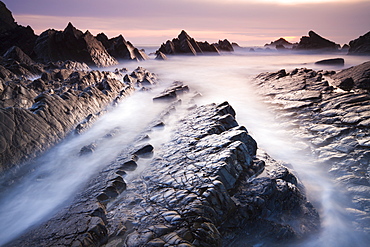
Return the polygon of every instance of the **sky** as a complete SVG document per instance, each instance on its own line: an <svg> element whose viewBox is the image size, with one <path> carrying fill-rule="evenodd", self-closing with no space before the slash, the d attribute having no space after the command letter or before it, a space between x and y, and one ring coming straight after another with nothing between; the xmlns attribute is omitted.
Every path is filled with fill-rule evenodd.
<svg viewBox="0 0 370 247"><path fill-rule="evenodd" d="M2 0L12 12L18 24L32 27L37 35L50 28L62 31L70 21L77 28L83 31L88 30L95 35L103 32L109 37L114 37L121 34L135 45L159 45L169 39L176 37L183 30L198 41L216 42L220 39L227 39L242 46L260 46L283 37L292 42L299 42L300 37L306 35L311 30L326 38L342 45L370 31L370 0Z"/></svg>

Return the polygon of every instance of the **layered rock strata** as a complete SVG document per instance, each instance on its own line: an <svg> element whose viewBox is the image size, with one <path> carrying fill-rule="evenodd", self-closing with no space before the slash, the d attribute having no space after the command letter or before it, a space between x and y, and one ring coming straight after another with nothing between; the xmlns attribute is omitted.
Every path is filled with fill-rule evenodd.
<svg viewBox="0 0 370 247"><path fill-rule="evenodd" d="M369 55L370 53L370 32L367 33L354 40L350 41L349 46L348 54L355 55Z"/></svg>
<svg viewBox="0 0 370 247"><path fill-rule="evenodd" d="M62 139L80 123L77 133L82 131L93 120L95 115L134 91L135 86L147 83L150 77L150 83L155 84L156 76L141 67L130 74L146 74L148 77L135 77L135 84L130 82L123 82L124 75L119 71L114 72L91 71L87 65L69 61L48 64L47 66L33 63L26 55L20 56L19 50L15 48L7 54L13 59L0 68L0 117L0 171L4 171L25 160L36 157L40 153L46 150L54 144ZM33 80L24 78L24 75L34 76L38 74L39 78ZM39 73L33 73L35 68L39 69Z"/></svg>
<svg viewBox="0 0 370 247"><path fill-rule="evenodd" d="M333 175L337 182L347 188L353 203L352 208L346 209L357 219L354 223L358 231L368 233L370 232L369 213L370 203L368 199L370 195L369 167L370 163L370 133L369 129L370 123L370 97L368 92L364 90L352 90L354 85L348 86L342 81L338 89L332 79L339 80L349 77L356 81L360 80L369 68L369 62L339 72L331 71L316 71L304 68L287 72L283 70L273 73L263 73L257 77L258 88L260 93L266 97L266 101L273 105L277 113L277 117L288 125L292 126L295 136L305 139L310 143L309 147L317 156L318 162L324 165L329 173Z"/></svg>
<svg viewBox="0 0 370 247"><path fill-rule="evenodd" d="M261 242L260 235L267 236L264 240L283 241L296 240L316 231L319 226L319 215L305 197L302 186L294 175L285 167L271 160L268 162L269 172L259 176L265 167L265 163L256 158L256 143L244 128L235 121L235 110L226 102L218 105L213 104L192 108L186 117L180 120L170 141L159 147L154 147L149 144L134 145L125 149L119 157L95 177L86 189L77 196L74 203L47 222L11 244L26 246L48 246L52 245L65 246L123 246L221 246L234 241L241 235L248 233L253 234L248 240L252 243ZM126 175L136 168L139 160L150 157L153 150L160 150L144 169L142 173L130 180L126 179ZM170 106L161 116L167 116L172 112L177 103ZM300 223L293 226L292 221ZM141 137L137 140L147 140Z"/></svg>

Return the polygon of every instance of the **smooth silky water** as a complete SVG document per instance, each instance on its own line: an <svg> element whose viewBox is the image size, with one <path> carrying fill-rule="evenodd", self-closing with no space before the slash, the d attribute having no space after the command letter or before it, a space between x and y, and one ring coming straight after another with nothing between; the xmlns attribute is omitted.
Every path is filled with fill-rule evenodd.
<svg viewBox="0 0 370 247"><path fill-rule="evenodd" d="M307 144L295 137L290 130L289 126L276 120L273 112L258 96L252 82L254 76L262 72L274 72L281 69L291 70L304 67L319 70L337 70L359 64L370 59L369 57L344 56L346 63L344 67L325 67L313 64L315 61L336 57L329 54L304 54L249 52L237 52L218 56L172 56L166 61L149 60L141 63L122 63L120 67L127 67L130 71L141 66L157 74L160 79L160 85L151 92L138 92L127 98L96 122L91 129L78 136L70 136L39 158L35 167L22 178L6 188L1 188L0 203L0 246L18 237L28 229L51 217L58 210L72 200L75 193L98 171L115 159L123 147L130 145L133 141L162 110L166 108L166 104L152 104L152 97L175 80L183 81L193 92L197 91L204 96L197 99L197 104L220 103L227 100L236 111L238 124L245 126L261 148L274 158L291 165L299 178L305 185L309 199L319 211L322 222L322 229L318 235L299 244L299 246L366 246L366 239L354 230L352 223L354 219L346 213L345 208L350 206L350 200L344 195L344 191L337 187L321 165L315 163L315 157L307 150ZM80 148L102 137L117 126L121 131L108 141L102 142L93 154L88 156L78 156ZM163 142L163 134L159 134L157 142ZM242 244L243 237L237 242ZM181 117L181 113L175 115Z"/></svg>

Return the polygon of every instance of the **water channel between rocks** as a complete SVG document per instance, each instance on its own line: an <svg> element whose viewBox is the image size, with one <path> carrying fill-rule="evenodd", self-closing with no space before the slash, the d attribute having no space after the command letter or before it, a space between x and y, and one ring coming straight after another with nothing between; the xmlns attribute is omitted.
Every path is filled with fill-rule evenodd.
<svg viewBox="0 0 370 247"><path fill-rule="evenodd" d="M274 158L281 161L295 171L297 176L306 187L308 198L318 209L322 220L322 229L320 235L306 241L302 246L365 246L367 241L353 230L352 222L357 220L345 212L345 208L351 207L351 201L345 196L344 191L331 179L323 165L316 162L306 143L292 130L293 123L276 121L274 112L262 102L252 83L252 78L262 72L273 72L282 69L290 70L303 67L328 70L338 70L344 67L321 67L313 62L332 56L323 54L310 55L284 54L261 54L242 53L231 55L190 57L186 56L172 57L167 61L158 61L150 60L139 64L159 76L161 86L150 92L138 92L126 99L117 107L105 115L89 130L81 136L68 138L40 158L41 165L30 175L0 195L0 217L2 221L0 231L0 246L8 241L13 239L33 225L50 216L69 201L75 192L97 171L117 156L124 146L128 146L141 131L164 109L165 105L158 104L154 107L147 107L152 104L152 97L172 82L178 80L189 85L191 90L203 94L196 100L198 105L228 101L236 111L236 118L239 124L245 126L261 148ZM120 128L119 134L109 141L104 142L91 157L78 157L78 153L82 147L105 135L114 128ZM345 56L346 67L359 64L369 57L353 57ZM154 133L153 142L163 143L170 131ZM130 70L135 69L138 63L121 64ZM138 171L145 169L143 161ZM176 116L182 116L179 112Z"/></svg>

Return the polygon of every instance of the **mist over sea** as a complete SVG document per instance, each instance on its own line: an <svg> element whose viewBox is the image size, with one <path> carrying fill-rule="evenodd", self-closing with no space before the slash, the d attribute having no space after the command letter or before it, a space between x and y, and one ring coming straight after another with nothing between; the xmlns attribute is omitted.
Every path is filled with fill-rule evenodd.
<svg viewBox="0 0 370 247"><path fill-rule="evenodd" d="M192 92L199 92L202 96L196 100L197 105L228 101L236 111L236 118L239 124L245 126L253 138L257 141L259 148L265 151L275 159L280 160L291 167L305 186L309 199L319 211L322 221L322 229L318 235L298 246L367 246L366 238L354 230L353 223L357 220L345 212L352 202L346 196L344 190L334 182L322 165L316 162L314 156L307 148L309 144L297 137L289 124L277 120L273 111L256 92L252 79L261 72L273 72L283 69L287 71L303 67L318 70L340 70L370 60L369 56L350 56L342 54L313 54L264 51L251 52L247 49L219 55L189 56L170 56L167 61L150 60L138 63L134 62L122 63L119 67L125 67L130 71L140 66L158 75L161 84L151 92L138 92L124 100L115 108L105 115L89 130L81 136L71 136L53 148L40 158L40 165L32 172L0 194L0 218L2 222L0 229L0 246L17 237L31 227L47 219L72 199L73 195L84 185L94 173L108 163L112 157L120 152L123 146L127 146L164 107L160 104L152 105L152 97L174 81L182 81L189 86ZM104 143L92 157L78 157L78 151L85 145L90 143L99 136L104 136L107 130L119 127L124 130L108 143ZM316 65L315 61L342 56L345 60L344 67ZM156 49L152 47L143 47L148 54ZM242 237L235 246L244 246ZM153 141L164 142L162 135ZM171 129L167 129L167 134L171 135ZM176 116L181 119L181 112Z"/></svg>

